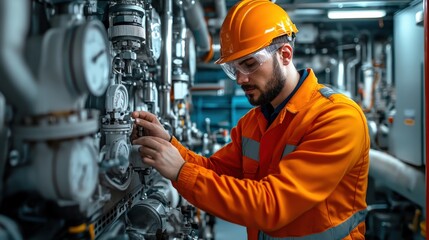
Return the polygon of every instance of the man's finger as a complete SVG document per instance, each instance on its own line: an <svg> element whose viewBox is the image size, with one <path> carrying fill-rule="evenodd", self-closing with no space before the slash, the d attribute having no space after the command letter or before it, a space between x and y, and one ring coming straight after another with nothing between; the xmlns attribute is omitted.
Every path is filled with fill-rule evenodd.
<svg viewBox="0 0 429 240"><path fill-rule="evenodd" d="M147 136L143 136L133 141L133 144L136 145L141 145L143 147L148 147L153 149L157 149L160 143L160 142L154 139L157 137Z"/></svg>
<svg viewBox="0 0 429 240"><path fill-rule="evenodd" d="M158 150L157 152L156 149L154 149L146 147L141 147L140 150L140 156L143 157L148 157L152 159L155 159L155 155L158 154Z"/></svg>
<svg viewBox="0 0 429 240"><path fill-rule="evenodd" d="M132 117L136 119L138 118L151 122L157 122L157 119L155 115L149 112L141 111L136 111L132 113Z"/></svg>
<svg viewBox="0 0 429 240"><path fill-rule="evenodd" d="M169 142L162 138L158 137L152 137L153 140L159 143L164 145L169 143Z"/></svg>
<svg viewBox="0 0 429 240"><path fill-rule="evenodd" d="M156 163L155 160L148 157L142 157L142 162L153 167Z"/></svg>

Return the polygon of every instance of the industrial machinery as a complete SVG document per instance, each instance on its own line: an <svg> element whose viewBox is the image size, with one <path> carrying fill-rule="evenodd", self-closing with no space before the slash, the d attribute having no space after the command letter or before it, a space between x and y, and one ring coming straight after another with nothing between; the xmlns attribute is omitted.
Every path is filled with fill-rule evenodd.
<svg viewBox="0 0 429 240"><path fill-rule="evenodd" d="M217 35L228 8L235 4L233 0L0 0L0 239L100 239L213 239L214 218L188 203L157 171L141 162L137 146L133 146L130 139L144 134L144 129L135 127L130 116L134 110L148 111L156 115L167 131L189 148L207 156L229 140L228 131L250 107L243 93L229 82L219 66L212 63L219 49ZM321 82L351 97L362 107L367 117L371 136L370 171L368 194L367 239L409 239L423 234L423 224L426 218L424 118L423 103L423 38L422 1L362 1L369 7L391 7L392 19L384 21L339 23L325 20L314 21L331 8L361 7L352 1L310 0L306 1L278 0L278 4L287 9L300 31L296 41L294 62L298 69L312 67ZM203 82L213 80L215 84Z"/></svg>
<svg viewBox="0 0 429 240"><path fill-rule="evenodd" d="M130 141L131 134L141 135L145 130L134 127L131 111L144 110L156 114L167 130L190 148L211 149L208 135L197 129L190 119L189 100L198 58L210 53L209 34L202 24L202 8L199 2L189 1L112 0L108 1L84 0L20 0L1 2L1 71L2 80L0 92L1 140L1 192L0 239L201 239L205 224L203 212L188 204L177 192L168 181L153 169L142 164L136 148ZM197 43L194 34L200 38Z"/></svg>

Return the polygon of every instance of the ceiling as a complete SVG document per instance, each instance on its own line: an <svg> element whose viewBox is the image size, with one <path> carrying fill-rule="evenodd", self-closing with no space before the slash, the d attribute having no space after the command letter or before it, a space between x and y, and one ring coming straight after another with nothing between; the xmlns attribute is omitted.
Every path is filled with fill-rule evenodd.
<svg viewBox="0 0 429 240"><path fill-rule="evenodd" d="M410 0L370 0L362 1L340 0L272 0L277 4L283 7L288 13L294 22L309 22L332 21L327 18L327 11L335 9L349 10L354 9L383 9L388 13L384 19L387 20L391 19L394 13L410 5L415 4L422 1ZM228 9L238 2L236 0L225 0L227 9Z"/></svg>
<svg viewBox="0 0 429 240"><path fill-rule="evenodd" d="M335 35L339 33L343 36L351 36L350 42L360 32L367 32L372 35L383 35L383 37L390 37L393 29L393 17L395 13L412 5L422 4L422 0L367 0L363 1L339 0L271 0L286 10L292 20L297 26L300 32L300 40L305 31L308 37L313 37L312 32L316 31L320 32L318 38L323 37L323 33L327 33L328 38L325 38L327 42L330 42L329 38L339 38ZM332 20L327 17L328 10L356 10L358 9L368 10L371 9L382 9L386 11L386 17L375 19ZM216 10L221 5L226 9L223 14L239 1L237 0L200 0L206 11L206 17L210 18L207 9L214 5ZM211 26L212 33L219 29L223 20L222 17L217 16L217 24Z"/></svg>

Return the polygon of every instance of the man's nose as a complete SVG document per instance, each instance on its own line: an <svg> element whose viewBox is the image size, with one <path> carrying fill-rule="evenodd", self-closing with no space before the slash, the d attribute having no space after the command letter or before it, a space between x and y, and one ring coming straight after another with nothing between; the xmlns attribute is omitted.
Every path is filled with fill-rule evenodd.
<svg viewBox="0 0 429 240"><path fill-rule="evenodd" d="M236 74L236 80L238 85L243 85L241 84L249 82L249 80L248 75L244 74L239 71L237 71Z"/></svg>

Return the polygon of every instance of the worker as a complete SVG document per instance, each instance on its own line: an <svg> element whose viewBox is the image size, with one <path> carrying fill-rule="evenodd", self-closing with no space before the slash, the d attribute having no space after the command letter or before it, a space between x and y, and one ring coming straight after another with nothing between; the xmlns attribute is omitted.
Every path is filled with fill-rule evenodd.
<svg viewBox="0 0 429 240"><path fill-rule="evenodd" d="M354 239L365 239L366 194L368 173L370 141L365 116L360 108L353 100L319 83L312 68L297 70L293 63L294 43L298 30L284 10L273 2L266 0L243 0L234 5L229 11L220 29L221 56L216 63L221 65L228 76L236 81L254 107L242 117L231 131L231 141L209 157L199 155L183 146L163 128L155 115L142 111L132 112L136 125L144 127L146 136L134 140L133 144L138 144L142 161L158 170L165 177L170 179L181 195L196 207L227 221L247 227L247 239Z"/></svg>

